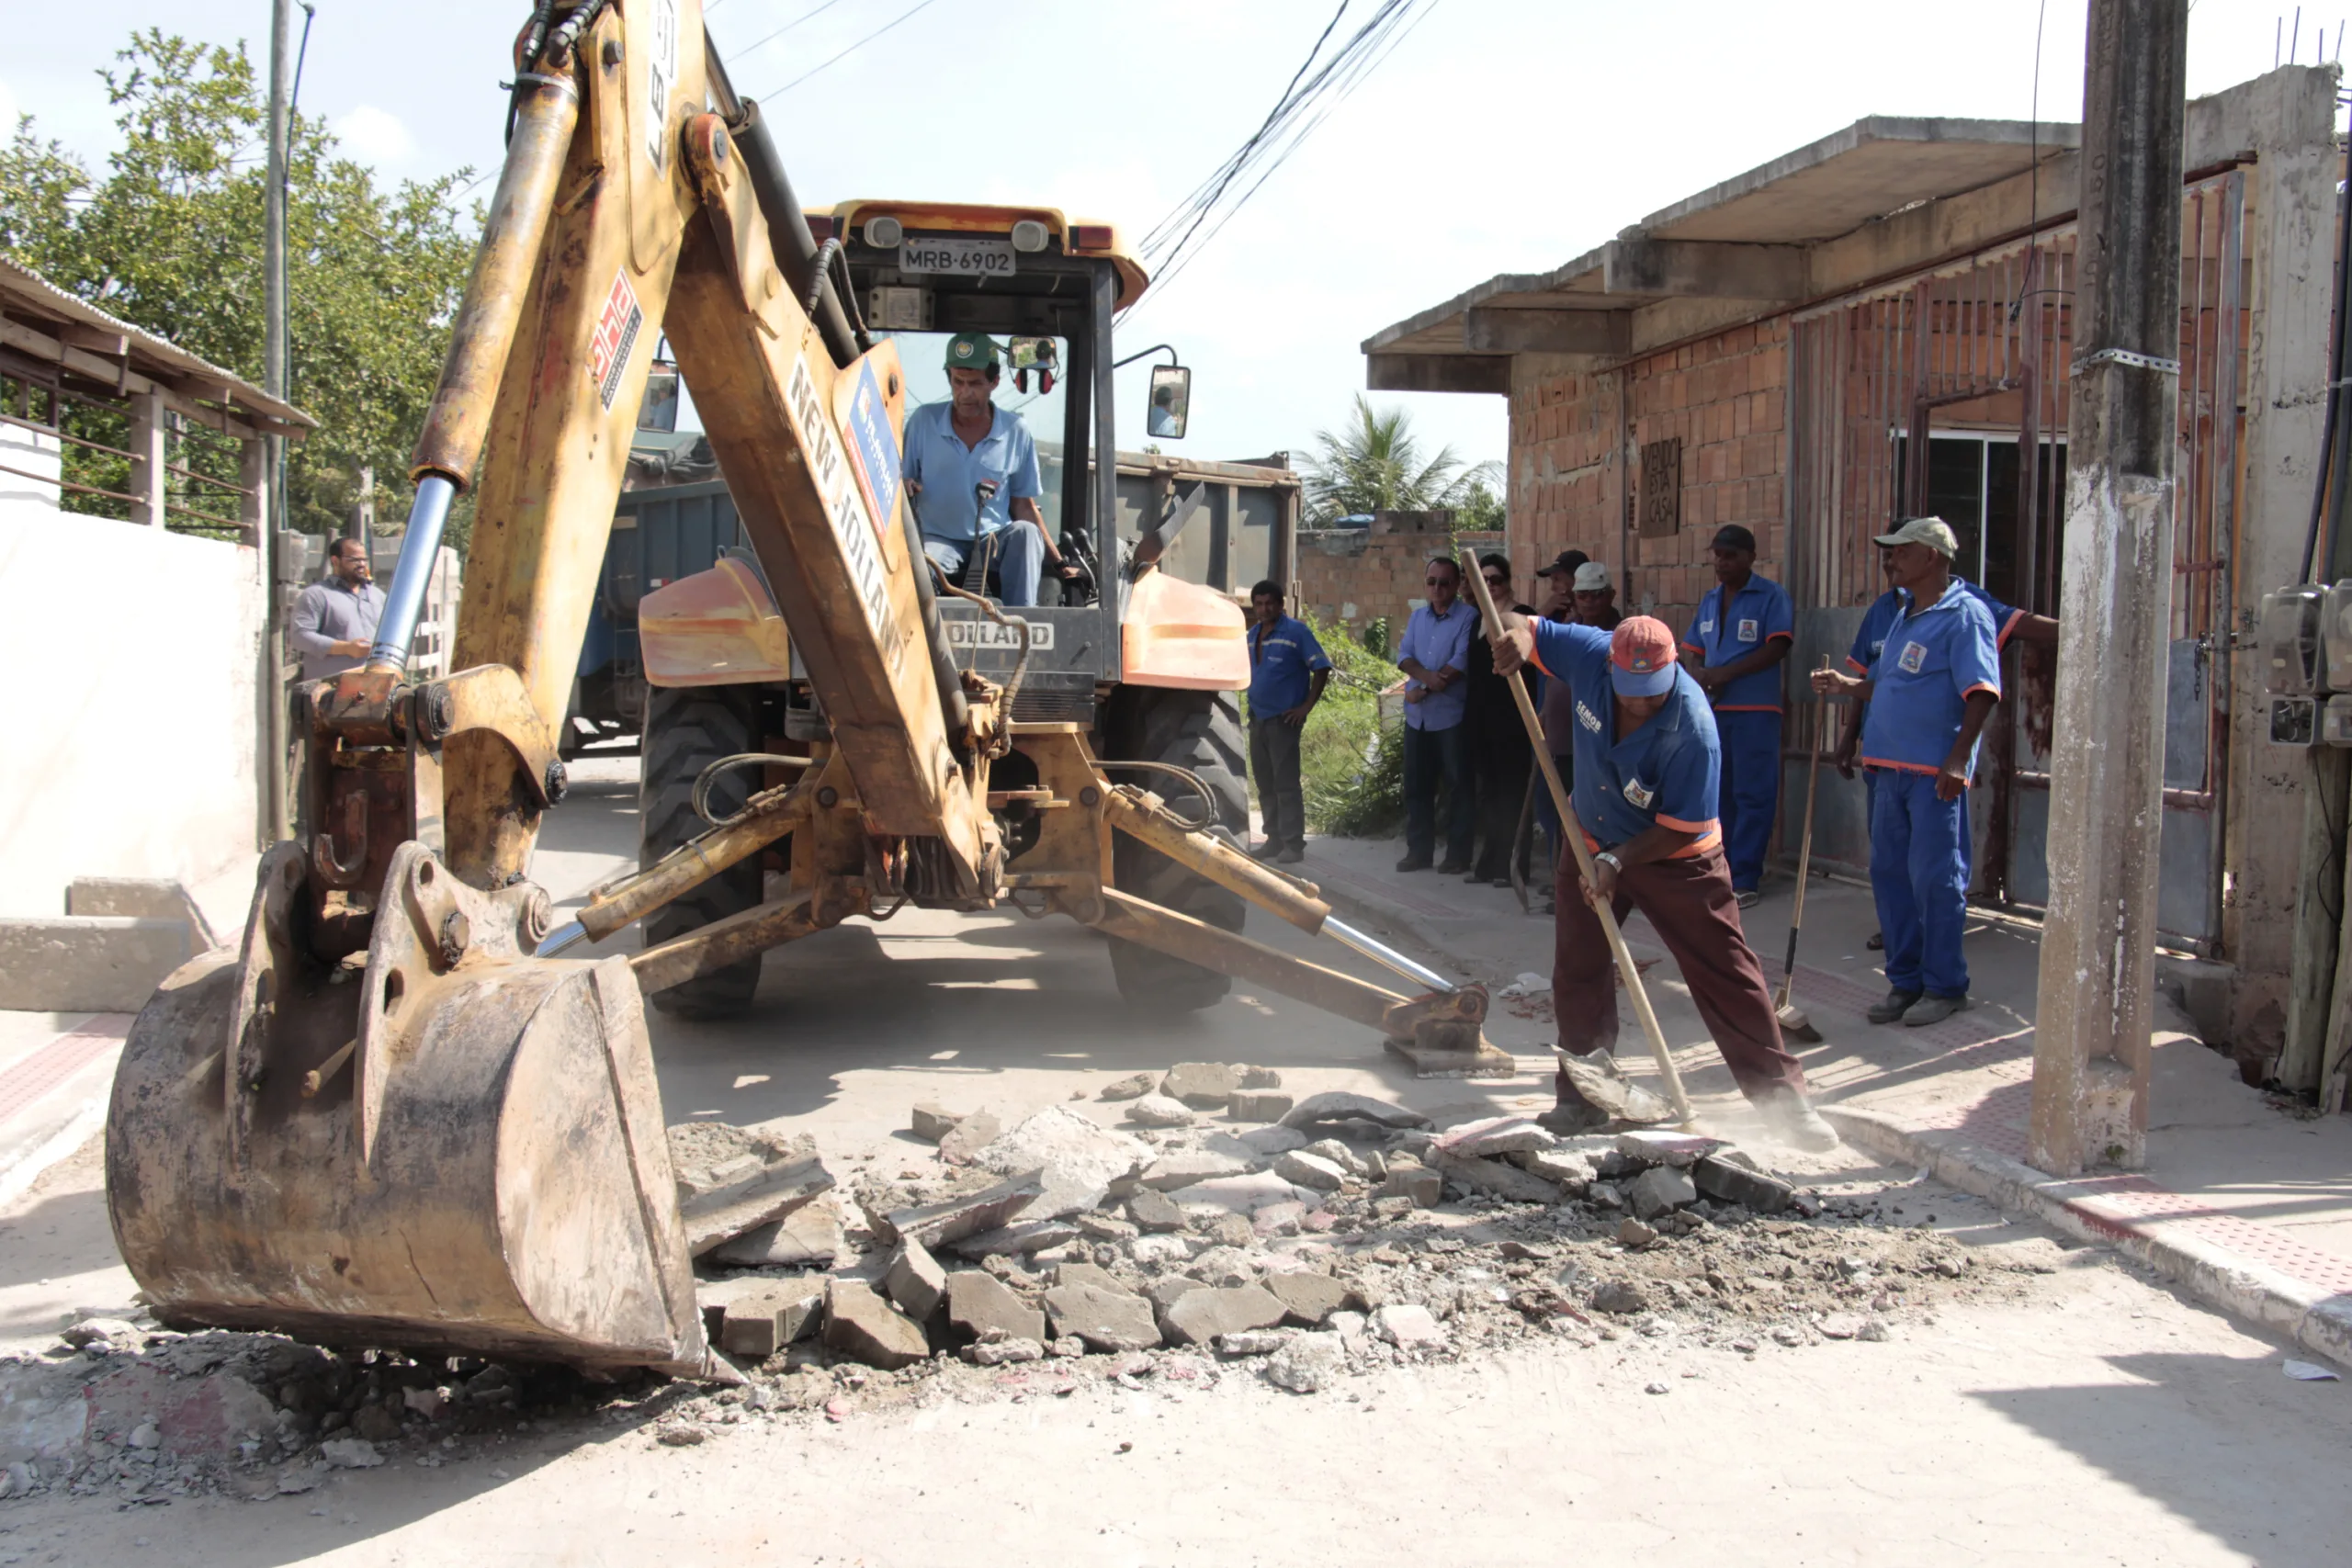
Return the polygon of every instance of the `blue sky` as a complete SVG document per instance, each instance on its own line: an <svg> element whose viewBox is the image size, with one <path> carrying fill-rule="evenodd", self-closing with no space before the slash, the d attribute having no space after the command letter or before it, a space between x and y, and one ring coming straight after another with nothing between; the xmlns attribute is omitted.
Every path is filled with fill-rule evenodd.
<svg viewBox="0 0 2352 1568"><path fill-rule="evenodd" d="M1363 386L1362 338L1496 273L1553 267L1667 204L1874 112L2025 118L2033 101L2035 27L2043 27L2040 104L2045 118L2079 115L2085 0L1983 0L1962 11L1847 0L1633 6L1586 0L1427 0L1417 27L1170 289L1128 318L1124 348L1170 340L1196 371L1190 456L1224 458L1307 448ZM1040 202L1120 223L1132 240L1148 230L1257 126L1329 17L1336 0L935 0L918 15L779 96L776 90L907 11L912 1L773 0L718 0L707 18L743 89L763 100L804 200L888 195ZM317 0L302 107L331 118L350 152L393 178L497 162L510 41L527 6L475 0ZM0 69L0 117L23 112L95 162L112 141L111 119L96 73L134 28L154 26L266 52L268 0L91 0L76 6L15 6ZM2190 92L2208 93L2270 69L2290 6L2198 0L2191 14ZM1503 456L1507 420L1498 397L1382 394L1409 406L1422 434L1476 461ZM2333 59L2340 17L2305 9L2299 58L2310 63L2322 19ZM1140 365L1121 394L1122 425L1137 423L1146 390ZM808 19L754 50L752 41L801 16ZM1372 0L1353 0L1343 32Z"/></svg>

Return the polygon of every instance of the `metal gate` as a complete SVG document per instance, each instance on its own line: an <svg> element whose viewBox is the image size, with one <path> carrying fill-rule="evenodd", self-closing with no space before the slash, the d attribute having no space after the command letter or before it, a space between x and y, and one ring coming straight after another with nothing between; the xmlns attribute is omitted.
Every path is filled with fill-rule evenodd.
<svg viewBox="0 0 2352 1568"><path fill-rule="evenodd" d="M2075 233L2072 221L1799 313L1792 321L1788 586L1798 605L1799 668L1843 660L1864 610L1885 588L1872 537L1903 517L1934 511L1952 523L1963 544L1960 568L2005 602L2046 615L2055 606L2064 503ZM2234 168L2189 185L2184 203L2180 408L2159 926L2175 943L2211 953L2220 930L2228 693L2214 666L2215 637L2227 637L2243 442L2245 173ZM1977 897L2028 911L2045 905L2052 661L2034 649L2005 657L2006 700L1990 726L1974 800ZM1857 871L1869 862L1861 788L1826 777L1815 827L1815 854ZM1788 787L1800 792L1811 748L1834 746L1836 716L1807 702L1789 729ZM1796 813L1783 814L1792 844Z"/></svg>

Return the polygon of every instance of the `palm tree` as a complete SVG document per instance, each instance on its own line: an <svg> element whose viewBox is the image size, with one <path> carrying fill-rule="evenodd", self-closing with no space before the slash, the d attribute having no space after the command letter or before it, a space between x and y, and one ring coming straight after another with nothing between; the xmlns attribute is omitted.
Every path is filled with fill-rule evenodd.
<svg viewBox="0 0 2352 1568"><path fill-rule="evenodd" d="M1490 489L1497 464L1466 467L1450 446L1425 461L1402 407L1376 412L1361 393L1354 400L1351 422L1341 430L1317 433L1317 455L1305 460L1303 480L1311 525L1328 525L1341 516L1384 511L1419 511L1459 507L1470 502L1478 490Z"/></svg>

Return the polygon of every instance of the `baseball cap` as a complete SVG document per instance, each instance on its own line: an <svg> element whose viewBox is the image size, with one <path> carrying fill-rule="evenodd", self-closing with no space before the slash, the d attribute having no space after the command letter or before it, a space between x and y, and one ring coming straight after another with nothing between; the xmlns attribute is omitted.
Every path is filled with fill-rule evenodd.
<svg viewBox="0 0 2352 1568"><path fill-rule="evenodd" d="M1903 521L1893 533L1875 536L1874 543L1883 547L1905 544L1923 544L1935 548L1949 560L1956 557L1958 543L1954 531L1940 517L1922 516Z"/></svg>
<svg viewBox="0 0 2352 1568"><path fill-rule="evenodd" d="M944 362L945 369L964 368L985 371L998 367L999 359L996 344L985 333L968 332L956 334L947 344Z"/></svg>
<svg viewBox="0 0 2352 1568"><path fill-rule="evenodd" d="M1589 560L1586 553L1577 549L1568 549L1561 551L1550 566L1537 569L1535 575L1542 577L1573 573Z"/></svg>
<svg viewBox="0 0 2352 1568"><path fill-rule="evenodd" d="M1652 616L1638 615L1623 620L1611 635L1611 653L1612 686L1619 695L1633 697L1657 696L1672 689L1676 678L1677 658L1673 635L1663 622Z"/></svg>
<svg viewBox="0 0 2352 1568"><path fill-rule="evenodd" d="M1612 586L1608 569L1601 562L1589 561L1576 568L1572 589L1577 592L1600 592L1607 590Z"/></svg>
<svg viewBox="0 0 2352 1568"><path fill-rule="evenodd" d="M1718 529L1712 542L1711 548L1732 548L1755 553L1758 542L1751 531L1743 525L1734 524L1724 525Z"/></svg>

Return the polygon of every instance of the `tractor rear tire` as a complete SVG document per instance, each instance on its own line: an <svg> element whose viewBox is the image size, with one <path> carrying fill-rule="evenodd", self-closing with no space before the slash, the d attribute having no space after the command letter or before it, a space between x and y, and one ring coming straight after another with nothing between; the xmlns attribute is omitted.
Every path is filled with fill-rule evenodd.
<svg viewBox="0 0 2352 1568"><path fill-rule="evenodd" d="M639 868L649 867L709 827L693 807L693 787L704 769L721 757L760 750L762 739L760 691L755 686L650 688L641 739ZM644 942L649 949L759 904L763 895L762 856L753 855L721 872L644 919ZM690 1020L737 1016L750 1008L760 977L761 959L756 956L649 996L651 1006L668 1014ZM706 803L721 818L741 810L760 779L757 769L732 770L713 782Z"/></svg>
<svg viewBox="0 0 2352 1568"><path fill-rule="evenodd" d="M1238 848L1247 850L1248 811L1244 739L1236 696L1230 693L1123 686L1110 697L1104 718L1105 757L1179 766L1198 776L1211 792L1212 829ZM1208 881L1125 833L1114 836L1114 880L1117 889L1232 932L1241 931L1248 905L1238 895ZM1114 974L1121 994L1129 1003L1165 1010L1197 1011L1216 1004L1230 991L1230 976L1114 936L1109 942ZM1199 795L1172 775L1144 770L1112 770L1115 783L1138 783L1159 795L1179 815L1197 819L1205 808Z"/></svg>

